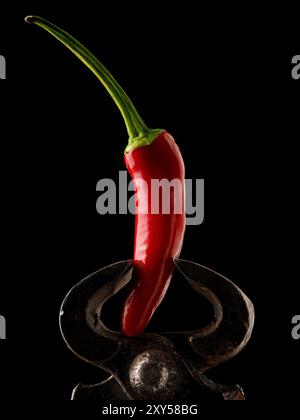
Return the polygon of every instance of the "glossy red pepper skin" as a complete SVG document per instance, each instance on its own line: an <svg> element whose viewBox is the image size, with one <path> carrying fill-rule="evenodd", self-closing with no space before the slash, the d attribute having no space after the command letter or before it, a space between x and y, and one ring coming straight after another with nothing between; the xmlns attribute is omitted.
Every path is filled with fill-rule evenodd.
<svg viewBox="0 0 300 420"><path fill-rule="evenodd" d="M168 132L164 131L149 145L137 148L125 154L125 164L135 184L136 209L133 264L134 270L134 287L125 303L122 318L122 332L128 336L135 336L142 333L165 294L170 282L174 268L173 258L178 257L182 247L185 228L184 189L184 178L185 174L184 163L180 151L173 138ZM160 214L151 214L151 179L166 179L170 181L177 179L181 181L182 190L173 189L174 193L181 196L170 197L170 214L162 214L160 206ZM138 187L136 180L141 179L147 183L147 190ZM174 214L174 200L182 206L179 214ZM139 204L143 204L148 201L148 214L144 214L144 210Z"/></svg>

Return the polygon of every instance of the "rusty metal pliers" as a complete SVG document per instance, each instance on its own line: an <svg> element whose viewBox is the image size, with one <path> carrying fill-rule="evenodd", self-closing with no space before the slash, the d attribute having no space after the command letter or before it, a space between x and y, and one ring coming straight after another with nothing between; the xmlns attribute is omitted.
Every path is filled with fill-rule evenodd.
<svg viewBox="0 0 300 420"><path fill-rule="evenodd" d="M231 386L216 384L204 375L205 371L235 356L247 344L252 331L254 320L254 311L252 303L236 285L221 275L201 265L180 259L173 260L177 268L195 291L210 301L214 309L214 319L205 327L194 331L170 332L157 334L145 333L138 337L131 338L106 327L101 319L101 310L104 303L129 283L132 276L132 260L122 261L103 268L87 277L73 287L67 295L62 305L60 315L60 325L62 334L67 345L79 358L110 373L108 379L95 385L79 385L73 390L72 399L91 400L170 400L174 399L231 400L244 399L243 390L237 385Z"/></svg>

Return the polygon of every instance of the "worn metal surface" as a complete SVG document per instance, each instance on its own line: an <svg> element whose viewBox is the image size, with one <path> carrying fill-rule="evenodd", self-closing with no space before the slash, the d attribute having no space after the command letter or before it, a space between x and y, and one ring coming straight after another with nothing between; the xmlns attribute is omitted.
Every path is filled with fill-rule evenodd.
<svg viewBox="0 0 300 420"><path fill-rule="evenodd" d="M221 275L207 268L193 262L177 259L174 264L194 290L210 301L214 309L214 318L209 325L199 330L156 334L145 333L138 337L130 338L107 328L101 320L101 308L106 301L129 283L132 275L132 261L128 260L105 267L84 279L70 290L61 307L60 320L61 332L68 347L79 357L89 363L108 372L109 376L107 380L95 385L78 385L73 392L72 399L91 400L126 400L130 399L151 400L193 399L208 400L239 400L244 399L243 391L238 385L230 386L219 385L209 380L203 373L210 368L236 355L247 343L250 337L254 321L254 312L252 304L243 292L233 283Z"/></svg>

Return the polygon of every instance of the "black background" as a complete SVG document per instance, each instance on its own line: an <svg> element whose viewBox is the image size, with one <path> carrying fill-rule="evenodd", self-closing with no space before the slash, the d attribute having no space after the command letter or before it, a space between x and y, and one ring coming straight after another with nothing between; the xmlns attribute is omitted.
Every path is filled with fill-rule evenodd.
<svg viewBox="0 0 300 420"><path fill-rule="evenodd" d="M243 289L256 306L256 323L252 338L246 349L234 359L212 370L209 376L223 383L238 383L242 385L249 400L258 401L287 398L292 400L297 390L292 384L299 376L299 343L291 339L291 317L299 312L297 264L298 260L297 196L300 82L291 78L291 57L300 53L299 28L292 20L293 9L287 17L273 9L266 12L256 9L196 9L188 3L176 6L166 1L164 8L157 2L132 3L121 6L118 2L98 3L35 5L25 2L11 10L1 8L0 53L7 59L7 80L0 82L1 102L1 166L3 275L1 280L0 313L7 318L7 340L0 342L2 398L17 393L19 397L52 401L69 400L72 388L79 382L94 383L105 376L75 358L67 349L60 336L58 325L59 306L69 288L86 275L105 265L131 257L133 242L133 215L98 215L95 210L97 181L102 178L118 179L118 170L124 170L123 153L127 136L121 117L108 95L89 71L62 46L42 30L24 23L23 19L26 14L41 15L70 32L84 43L111 71L130 96L149 127L164 127L174 135L185 161L187 178L205 178L205 219L203 225L187 227L182 257L201 263L229 277ZM187 298L171 297L172 285L167 302L156 314L149 328L156 331L162 323L173 328L193 322L197 310L189 307ZM117 317L116 309L111 322Z"/></svg>

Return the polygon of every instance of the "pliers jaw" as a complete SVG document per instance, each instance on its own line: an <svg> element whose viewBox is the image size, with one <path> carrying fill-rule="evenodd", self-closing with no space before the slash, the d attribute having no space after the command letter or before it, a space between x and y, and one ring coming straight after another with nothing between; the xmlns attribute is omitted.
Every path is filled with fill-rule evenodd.
<svg viewBox="0 0 300 420"><path fill-rule="evenodd" d="M226 386L214 383L205 376L204 372L236 355L245 347L251 335L254 321L254 311L252 303L236 285L221 275L201 265L180 259L174 260L176 267L194 290L210 301L214 309L214 318L208 326L194 331L168 332L157 334L145 333L137 337L132 338L111 330L105 326L101 318L101 310L106 301L130 283L132 275L132 261L128 260L116 263L103 268L87 277L73 287L67 295L62 305L60 315L60 326L63 337L70 350L83 360L108 372L109 376L105 381L94 385L79 385L73 390L72 399L91 400L187 400L196 398L204 401L211 400L235 400L244 399L243 391L238 385Z"/></svg>

